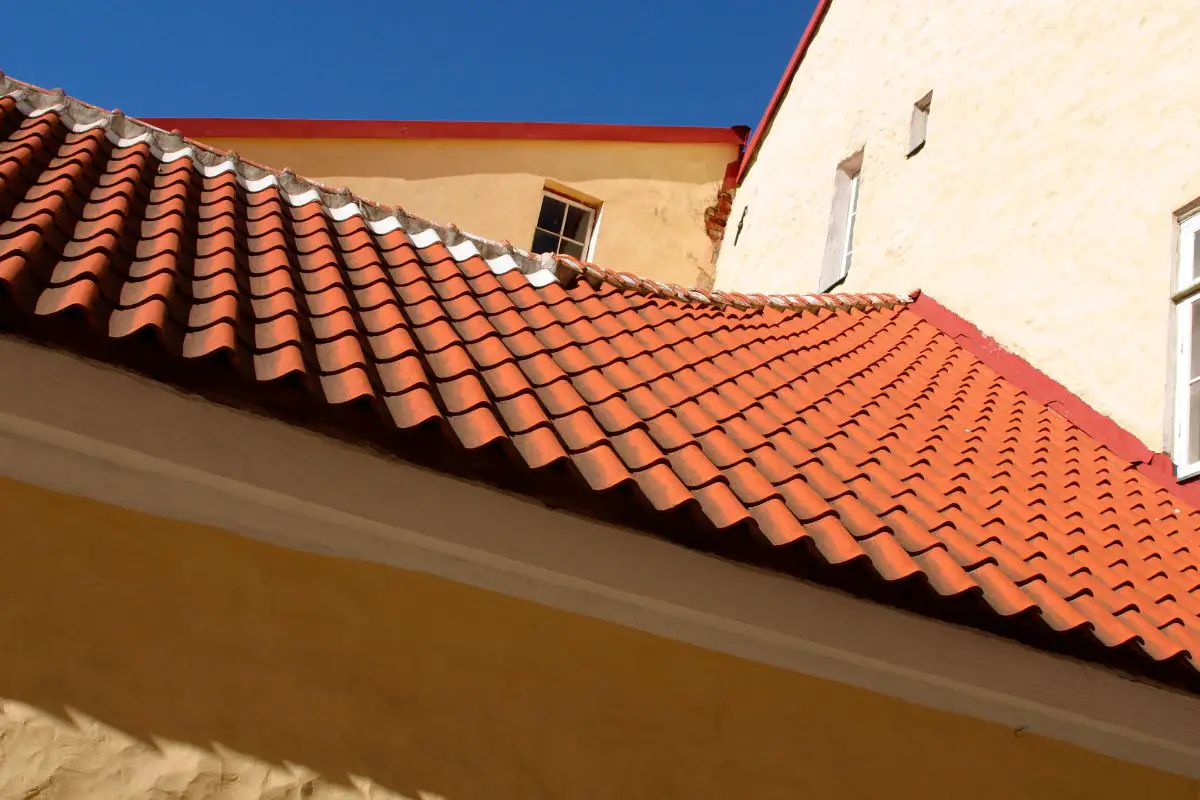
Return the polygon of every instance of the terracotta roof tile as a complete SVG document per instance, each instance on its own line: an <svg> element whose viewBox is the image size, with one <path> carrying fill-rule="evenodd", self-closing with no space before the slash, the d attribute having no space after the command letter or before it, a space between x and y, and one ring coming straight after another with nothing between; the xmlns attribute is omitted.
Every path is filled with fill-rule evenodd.
<svg viewBox="0 0 1200 800"><path fill-rule="evenodd" d="M1200 633L1200 515L1045 405L1010 383L893 295L747 295L686 289L562 259L536 257L236 159L147 126L0 77L0 326L126 364L229 402L243 402L389 446L408 457L451 452L440 462L592 514L609 515L677 540L1045 646L1112 663L1196 689Z"/></svg>

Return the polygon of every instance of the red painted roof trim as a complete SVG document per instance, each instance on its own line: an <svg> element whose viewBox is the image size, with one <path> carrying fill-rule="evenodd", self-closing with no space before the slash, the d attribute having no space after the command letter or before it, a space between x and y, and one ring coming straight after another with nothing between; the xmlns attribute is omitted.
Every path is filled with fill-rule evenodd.
<svg viewBox="0 0 1200 800"><path fill-rule="evenodd" d="M1172 460L1167 454L1154 452L1131 433L1089 405L1065 387L1008 350L979 330L976 326L938 303L927 295L918 291L913 293L914 302L906 307L955 339L958 344L1008 381L1024 391L1035 400L1054 410L1118 456L1131 462L1139 472L1193 507L1200 507L1200 481L1180 482L1176 477Z"/></svg>
<svg viewBox="0 0 1200 800"><path fill-rule="evenodd" d="M177 130L190 138L223 137L445 139L536 140L701 144L726 144L740 148L744 145L748 130L742 125L728 128L523 122L490 122L335 120L221 118L141 118L144 122L168 130Z"/></svg>
<svg viewBox="0 0 1200 800"><path fill-rule="evenodd" d="M833 0L819 0L805 31L770 101L745 150L737 175L737 184L740 185L754 160L762 138L777 112L796 72L802 60L813 40Z"/></svg>

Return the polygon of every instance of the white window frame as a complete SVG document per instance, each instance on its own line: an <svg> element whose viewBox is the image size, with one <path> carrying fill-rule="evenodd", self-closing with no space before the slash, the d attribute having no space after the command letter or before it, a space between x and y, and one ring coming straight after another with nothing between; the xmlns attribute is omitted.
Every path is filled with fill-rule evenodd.
<svg viewBox="0 0 1200 800"><path fill-rule="evenodd" d="M857 215L857 207L861 178L861 171L857 171L849 177L850 182L849 189L850 193L845 225L845 236L842 254L840 275L840 279L844 279L848 276L853 252L853 239L855 223Z"/></svg>
<svg viewBox="0 0 1200 800"><path fill-rule="evenodd" d="M1190 374L1195 335L1200 332L1194 331L1192 321L1194 306L1200 302L1200 277L1193 278L1196 266L1196 239L1200 234L1200 211L1180 220L1179 252L1177 273L1174 281L1176 289L1172 299L1174 305L1175 327L1174 425L1173 454L1177 477L1181 479L1200 475L1200 457L1193 461L1189 460L1188 445L1193 426L1200 425L1200 419L1190 419L1190 391L1192 383L1200 383L1200 376L1193 378Z"/></svg>
<svg viewBox="0 0 1200 800"><path fill-rule="evenodd" d="M594 205L577 200L559 191L545 186L542 193L542 203L548 197L563 203L569 208L573 206L587 212L589 221L583 242L565 236L561 230L555 234L559 240L565 239L582 245L581 261L592 262L595 245L595 241L598 237L600 217L602 209L602 205ZM535 220L535 237L538 230L546 230L537 227L537 220ZM539 204L538 214L540 219L542 205Z"/></svg>
<svg viewBox="0 0 1200 800"><path fill-rule="evenodd" d="M933 92L930 91L914 105L910 126L910 134L909 147L906 156L910 158L920 152L925 146L927 139Z"/></svg>
<svg viewBox="0 0 1200 800"><path fill-rule="evenodd" d="M849 274L854 248L854 235L861 184L863 153L861 152L839 164L835 177L833 202L827 236L827 241L817 288L817 292L828 292L846 280Z"/></svg>

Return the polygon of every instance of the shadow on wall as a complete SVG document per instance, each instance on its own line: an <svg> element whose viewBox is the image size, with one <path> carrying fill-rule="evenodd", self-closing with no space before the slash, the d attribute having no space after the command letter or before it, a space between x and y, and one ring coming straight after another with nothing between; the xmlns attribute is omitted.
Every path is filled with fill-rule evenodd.
<svg viewBox="0 0 1200 800"><path fill-rule="evenodd" d="M158 740L147 744L68 708L69 719L58 719L39 709L0 698L0 741L4 750L0 765L0 798L68 797L106 798L110 797L207 798L309 798L319 800L449 800L424 790L410 797L394 793L361 776L351 776L350 785L334 784L301 765L274 765L215 745L208 750L185 743Z"/></svg>
<svg viewBox="0 0 1200 800"><path fill-rule="evenodd" d="M522 141L325 139L212 138L210 144L221 149L233 150L245 157L314 174L370 178L400 178L413 181L477 175L549 175L570 184L597 180L641 180L696 184L720 183L729 162L737 157L737 148L731 145Z"/></svg>
<svg viewBox="0 0 1200 800"><path fill-rule="evenodd" d="M741 660L421 574L280 548L205 527L168 521L0 478L0 641L0 696L9 699L0 720L0 795L34 797L38 788L84 786L75 796L210 797L215 789L236 798L362 796L365 779L409 799L428 792L454 800L489 798L903 798L977 798L1194 798L1195 785L1051 741ZM72 750L59 761L52 755L55 745Z"/></svg>

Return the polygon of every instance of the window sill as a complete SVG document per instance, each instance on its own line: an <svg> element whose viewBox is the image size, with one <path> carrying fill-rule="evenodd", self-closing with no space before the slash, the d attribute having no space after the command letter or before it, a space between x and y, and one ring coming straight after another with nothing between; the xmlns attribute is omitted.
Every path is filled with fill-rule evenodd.
<svg viewBox="0 0 1200 800"><path fill-rule="evenodd" d="M1200 462L1186 465L1176 465L1175 472L1176 480L1182 483L1196 477L1200 476Z"/></svg>

